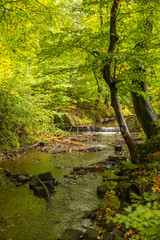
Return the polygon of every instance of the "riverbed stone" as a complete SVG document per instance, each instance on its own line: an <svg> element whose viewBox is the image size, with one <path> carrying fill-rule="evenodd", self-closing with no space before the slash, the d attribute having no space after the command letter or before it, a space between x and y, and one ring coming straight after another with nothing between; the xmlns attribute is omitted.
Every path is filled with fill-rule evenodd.
<svg viewBox="0 0 160 240"><path fill-rule="evenodd" d="M121 201L120 204L120 208L121 210L125 210L125 208L127 208L131 205L129 203L125 201Z"/></svg>
<svg viewBox="0 0 160 240"><path fill-rule="evenodd" d="M122 146L120 145L115 145L115 151L117 152L121 152L122 150Z"/></svg>
<svg viewBox="0 0 160 240"><path fill-rule="evenodd" d="M114 161L112 162L117 161L115 162L127 161L126 157L124 156L109 156L108 159L105 160L110 161Z"/></svg>
<svg viewBox="0 0 160 240"><path fill-rule="evenodd" d="M139 185L135 183L121 182L116 186L116 188L115 189L117 194L118 194L119 199L122 201L131 202L131 198L130 194L133 193L138 194L136 195L140 196L140 190L138 186Z"/></svg>
<svg viewBox="0 0 160 240"><path fill-rule="evenodd" d="M55 178L54 180L53 176L51 172L46 172L44 173L38 174L38 177L43 181L47 180L51 180L55 181Z"/></svg>
<svg viewBox="0 0 160 240"><path fill-rule="evenodd" d="M115 223L111 222L107 224L106 229L108 232L111 232L116 228L117 224L118 223Z"/></svg>
<svg viewBox="0 0 160 240"><path fill-rule="evenodd" d="M38 181L39 180L34 178L30 180L32 181L29 182L29 186L31 190L32 189L37 186L40 186L40 182Z"/></svg>
<svg viewBox="0 0 160 240"><path fill-rule="evenodd" d="M15 186L18 187L19 187L23 186L23 183L21 182L15 182Z"/></svg>
<svg viewBox="0 0 160 240"><path fill-rule="evenodd" d="M101 185L103 186L98 186L97 189L97 196L102 199L102 197L103 199L106 193L109 189L106 185Z"/></svg>
<svg viewBox="0 0 160 240"><path fill-rule="evenodd" d="M97 240L98 235L99 237L99 232L96 230L92 228L88 228L84 235L85 239L88 240Z"/></svg>
<svg viewBox="0 0 160 240"><path fill-rule="evenodd" d="M109 232L105 232L103 235L103 240L113 240L114 239L113 234L112 236Z"/></svg>
<svg viewBox="0 0 160 240"><path fill-rule="evenodd" d="M152 189L154 185L153 183L148 183L146 184L145 184L144 188L144 192L147 192L150 193L154 191Z"/></svg>
<svg viewBox="0 0 160 240"><path fill-rule="evenodd" d="M44 173L38 174L38 178L45 184L49 192L52 194L54 190L55 180L53 177L51 172L48 172ZM41 183L40 182L36 177L33 177L29 183L29 187L34 190L34 194L40 197L46 196L45 190ZM43 191L42 189L43 187Z"/></svg>
<svg viewBox="0 0 160 240"><path fill-rule="evenodd" d="M54 189L54 184L53 180L49 180L47 181L43 181L43 182L46 186L48 189Z"/></svg>
<svg viewBox="0 0 160 240"><path fill-rule="evenodd" d="M0 180L3 180L4 176L2 175L0 175Z"/></svg>
<svg viewBox="0 0 160 240"><path fill-rule="evenodd" d="M79 240L81 235L82 235L82 231L74 229L66 229L63 234L61 238L57 240Z"/></svg>
<svg viewBox="0 0 160 240"><path fill-rule="evenodd" d="M18 181L23 183L27 183L29 181L29 177L28 177L24 175L19 175L18 177Z"/></svg>
<svg viewBox="0 0 160 240"><path fill-rule="evenodd" d="M44 188L42 187L44 186L37 186L33 188L34 194L39 197L46 197L46 192Z"/></svg>
<svg viewBox="0 0 160 240"><path fill-rule="evenodd" d="M124 237L124 233L120 230L119 229L115 229L113 230L113 234L116 238L117 237L123 238Z"/></svg>
<svg viewBox="0 0 160 240"><path fill-rule="evenodd" d="M5 182L1 182L0 184L3 186L4 186L8 185L7 182L3 181Z"/></svg>

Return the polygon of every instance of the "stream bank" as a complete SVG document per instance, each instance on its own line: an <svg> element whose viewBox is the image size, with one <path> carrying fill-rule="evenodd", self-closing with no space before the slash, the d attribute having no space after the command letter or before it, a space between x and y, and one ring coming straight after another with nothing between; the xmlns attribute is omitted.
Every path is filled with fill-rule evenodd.
<svg viewBox="0 0 160 240"><path fill-rule="evenodd" d="M119 134L107 133L108 134L87 133L78 135L74 133L70 138L66 137L63 139L59 136L57 141L56 139L48 144L44 143L37 148L23 154L19 158L2 161L0 165L1 169L0 189L1 191L0 205L1 209L1 218L0 222L2 239L29 240L55 240L60 239L62 240L97 239L97 235L101 239L123 239L126 229L112 223L106 226L106 215L111 214L110 210L116 211L120 206L123 210L125 203L122 205L117 196L121 191L121 197L128 194L131 191L137 189L133 183L126 186L126 193L119 190L116 186L118 181L122 185L122 180L129 183L132 177L125 173L124 169L117 170L121 165L121 160L126 162L125 158L115 160L116 156L114 151L115 145L124 143ZM9 172L18 176L22 180L20 176L26 174L30 177L33 175L50 171L58 184L55 187L55 191L51 197L52 205L48 212L46 209L46 202L44 198L37 198L29 188L29 183L21 184L17 184L17 180L14 182L10 181L8 177L3 174L4 169L8 169ZM63 149L65 145L65 152L58 153ZM104 211L103 207L108 210ZM111 159L111 155L115 156ZM108 203L108 208L105 207ZM110 200L114 197L113 201Z"/></svg>
<svg viewBox="0 0 160 240"><path fill-rule="evenodd" d="M111 143L117 141L121 136L116 133L99 134L81 133L79 137L74 133L70 138L70 140L63 139L59 136L57 141L41 144L44 146L39 146L34 149L25 151L23 154L19 154L19 157L8 158L0 162L1 174L0 187L1 193L0 202L1 214L0 229L2 230L0 233L2 239L29 240L56 240L62 236L66 229L76 229L84 232L90 227L92 227L92 221L88 218L84 218L87 212L99 208L101 201L97 196L97 187L101 185L103 180L102 176L100 172L89 172L83 175L72 175L72 179L70 173L76 168L82 167L85 168L90 168L93 164L101 161L114 154L114 147ZM16 184L10 180L7 176L2 177L4 169L5 169L14 174L22 175L27 174L30 176L46 172L51 171L58 184L55 188L55 191L52 196L52 206L50 210L46 212L46 200L43 198L37 198L29 188L29 183L21 184ZM53 153L53 149L59 151L65 146L66 151L63 153ZM109 170L108 174L112 175L114 170ZM70 141L69 148L67 143L63 143L66 141ZM98 148L102 149L102 151L94 150ZM75 140L80 139L79 144ZM77 151L77 149L83 149L83 151ZM87 149L93 149L90 151Z"/></svg>

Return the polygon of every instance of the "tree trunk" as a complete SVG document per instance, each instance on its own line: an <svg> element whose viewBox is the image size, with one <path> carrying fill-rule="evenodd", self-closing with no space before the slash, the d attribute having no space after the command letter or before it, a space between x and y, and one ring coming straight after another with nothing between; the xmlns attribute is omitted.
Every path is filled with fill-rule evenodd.
<svg viewBox="0 0 160 240"><path fill-rule="evenodd" d="M149 139L154 136L156 135L156 133L157 121L160 117L154 110L151 104L149 97L147 93L147 88L145 82L142 82L138 84L141 91L145 93L146 94L146 98L145 99L142 95L138 95L134 92L132 92L132 99L136 115L147 137L147 139Z"/></svg>
<svg viewBox="0 0 160 240"><path fill-rule="evenodd" d="M111 12L110 27L110 42L108 50L108 54L110 54L106 57L105 64L103 70L103 77L110 89L111 95L111 100L112 106L114 109L118 123L120 127L121 132L129 149L131 157L131 161L135 163L136 163L136 144L134 140L129 132L128 127L124 119L120 106L117 89L116 84L117 83L115 78L111 76L111 69L112 55L109 53L113 53L115 49L116 45L116 43L118 39L116 31L116 16L120 0L114 0L112 6Z"/></svg>
<svg viewBox="0 0 160 240"><path fill-rule="evenodd" d="M132 162L136 162L135 152L136 144L134 140L130 134L129 130L122 113L119 101L117 90L116 86L112 84L110 87L111 95L111 103L116 115L117 120L120 127L120 130L127 145L130 152Z"/></svg>

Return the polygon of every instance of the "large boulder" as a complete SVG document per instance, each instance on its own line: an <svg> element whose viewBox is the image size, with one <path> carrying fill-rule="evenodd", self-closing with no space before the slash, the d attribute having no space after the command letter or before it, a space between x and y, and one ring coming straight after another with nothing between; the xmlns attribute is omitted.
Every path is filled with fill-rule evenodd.
<svg viewBox="0 0 160 240"><path fill-rule="evenodd" d="M97 230L90 228L88 228L84 235L86 240L97 240L97 237L99 237L99 232Z"/></svg>
<svg viewBox="0 0 160 240"><path fill-rule="evenodd" d="M97 189L97 196L102 199L102 197L103 199L106 193L109 189L106 185L101 185L103 186L98 186Z"/></svg>
<svg viewBox="0 0 160 240"><path fill-rule="evenodd" d="M79 240L81 235L82 235L82 231L74 229L66 229L63 234L61 238L57 240Z"/></svg>
<svg viewBox="0 0 160 240"><path fill-rule="evenodd" d="M44 188L44 187L40 181L44 183L49 192L52 194L54 190L55 180L53 177L51 172L47 172L39 174L38 173L37 177L35 176L33 177L29 183L30 190L31 189L33 189L35 195L39 197L44 197L46 196L46 192ZM38 177L40 180L39 182Z"/></svg>
<svg viewBox="0 0 160 240"><path fill-rule="evenodd" d="M24 175L18 175L17 179L18 177L18 182L27 183L29 181L29 177Z"/></svg>
<svg viewBox="0 0 160 240"><path fill-rule="evenodd" d="M132 198L131 197L131 193L138 194L136 195L140 196L140 191L139 187L137 183L121 182L116 186L116 188L115 189L117 194L118 194L119 199L122 201L131 202Z"/></svg>
<svg viewBox="0 0 160 240"><path fill-rule="evenodd" d="M114 238L115 237L108 232L105 232L103 235L103 240L113 240Z"/></svg>

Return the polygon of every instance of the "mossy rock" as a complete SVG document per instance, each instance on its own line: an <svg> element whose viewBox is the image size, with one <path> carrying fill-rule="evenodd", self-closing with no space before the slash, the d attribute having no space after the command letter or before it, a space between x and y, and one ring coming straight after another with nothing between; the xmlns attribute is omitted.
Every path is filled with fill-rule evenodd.
<svg viewBox="0 0 160 240"><path fill-rule="evenodd" d="M136 132L140 130L141 126L136 116L137 115L128 115L130 116L126 116L125 119L130 132Z"/></svg>
<svg viewBox="0 0 160 240"><path fill-rule="evenodd" d="M72 125L72 123L70 119L67 115L68 114L62 113L54 115L54 124L59 128L63 130L69 130Z"/></svg>
<svg viewBox="0 0 160 240"><path fill-rule="evenodd" d="M130 183L126 182L123 182L119 183L116 187L116 193L117 193L120 200L122 201L131 202L131 195L129 194L133 193L138 194L136 195L140 196L140 189L137 183Z"/></svg>
<svg viewBox="0 0 160 240"><path fill-rule="evenodd" d="M81 235L82 235L82 231L74 229L66 229L63 234L61 238L57 240L79 240Z"/></svg>

